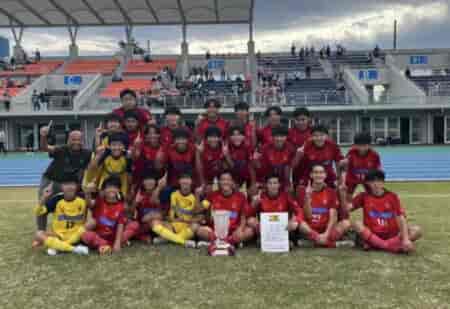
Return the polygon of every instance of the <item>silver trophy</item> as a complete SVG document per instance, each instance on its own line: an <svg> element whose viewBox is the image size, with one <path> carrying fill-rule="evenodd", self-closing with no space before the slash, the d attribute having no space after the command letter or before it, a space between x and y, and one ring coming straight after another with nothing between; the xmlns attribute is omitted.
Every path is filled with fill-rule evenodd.
<svg viewBox="0 0 450 309"><path fill-rule="evenodd" d="M217 210L212 212L212 214L214 225L215 234L217 239L212 245L210 249L210 255L215 256L227 256L231 255L232 250L232 246L226 241L228 235L229 225L229 221L231 212L226 210Z"/></svg>

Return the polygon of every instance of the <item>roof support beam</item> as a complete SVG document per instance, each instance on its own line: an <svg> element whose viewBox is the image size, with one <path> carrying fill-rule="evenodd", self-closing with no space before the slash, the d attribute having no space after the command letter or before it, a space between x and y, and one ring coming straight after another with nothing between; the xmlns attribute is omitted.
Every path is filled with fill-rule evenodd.
<svg viewBox="0 0 450 309"><path fill-rule="evenodd" d="M51 23L48 19L43 16L35 9L23 0L17 0L17 2L21 5L27 10L29 11L46 25L51 25Z"/></svg>
<svg viewBox="0 0 450 309"><path fill-rule="evenodd" d="M74 45L76 45L76 43L78 32L79 27L78 26L68 25L67 28L70 36L71 42Z"/></svg>
<svg viewBox="0 0 450 309"><path fill-rule="evenodd" d="M220 18L219 9L218 0L214 0L214 7L216 18L216 22L219 23L220 23Z"/></svg>
<svg viewBox="0 0 450 309"><path fill-rule="evenodd" d="M7 11L2 8L0 8L0 13L7 17L8 17L9 20L11 25L14 23L18 25L23 27L24 26L23 22L18 19L13 15L11 14Z"/></svg>
<svg viewBox="0 0 450 309"><path fill-rule="evenodd" d="M48 0L55 8L67 18L68 22L69 23L73 24L77 26L78 26L79 23L77 19L75 18L66 10L53 0Z"/></svg>
<svg viewBox="0 0 450 309"><path fill-rule="evenodd" d="M149 1L150 0L145 0L145 2L149 10L153 16L153 19L154 17L156 23L159 23L159 17L157 15L156 11L153 7Z"/></svg>
<svg viewBox="0 0 450 309"><path fill-rule="evenodd" d="M180 15L182 20L182 24L186 24L187 23L186 20L185 12L182 5L181 0L177 0L177 4Z"/></svg>
<svg viewBox="0 0 450 309"><path fill-rule="evenodd" d="M15 43L18 46L20 46L22 41L24 29L25 28L21 27L19 29L19 33L17 33L16 27L12 25L11 26L11 32L12 32Z"/></svg>
<svg viewBox="0 0 450 309"><path fill-rule="evenodd" d="M132 19L131 19L126 11L120 3L119 0L113 0L113 1L121 13L124 19L128 25L132 25L133 24Z"/></svg>
<svg viewBox="0 0 450 309"><path fill-rule="evenodd" d="M81 0L83 4L87 7L91 14L94 15L99 22L104 25L106 24L105 20L101 17L97 11L93 9L93 7L89 4L88 0Z"/></svg>

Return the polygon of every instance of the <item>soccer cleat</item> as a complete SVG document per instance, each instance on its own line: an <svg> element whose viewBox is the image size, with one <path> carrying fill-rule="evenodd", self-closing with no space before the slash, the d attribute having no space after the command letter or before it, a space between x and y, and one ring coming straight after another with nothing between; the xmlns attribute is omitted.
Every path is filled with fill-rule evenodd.
<svg viewBox="0 0 450 309"><path fill-rule="evenodd" d="M78 245L74 247L73 252L74 253L80 255L87 255L89 254L89 250L88 247L82 245Z"/></svg>
<svg viewBox="0 0 450 309"><path fill-rule="evenodd" d="M198 241L197 244L197 248L204 248L209 246L210 244L209 242L205 241Z"/></svg>
<svg viewBox="0 0 450 309"><path fill-rule="evenodd" d="M297 242L297 246L303 248L310 248L314 247L314 242L310 240L304 239L299 239Z"/></svg>
<svg viewBox="0 0 450 309"><path fill-rule="evenodd" d="M47 251L47 255L52 256L56 256L58 254L57 250L56 250L52 248L48 248Z"/></svg>
<svg viewBox="0 0 450 309"><path fill-rule="evenodd" d="M340 241L336 241L336 248L343 248L343 247L347 248L351 248L355 247L355 242L352 240L344 240Z"/></svg>
<svg viewBox="0 0 450 309"><path fill-rule="evenodd" d="M167 244L168 242L169 241L161 237L155 237L153 240L153 245L156 245Z"/></svg>
<svg viewBox="0 0 450 309"><path fill-rule="evenodd" d="M195 241L193 240L187 240L184 245L185 248L193 248L193 249L197 248L197 245Z"/></svg>

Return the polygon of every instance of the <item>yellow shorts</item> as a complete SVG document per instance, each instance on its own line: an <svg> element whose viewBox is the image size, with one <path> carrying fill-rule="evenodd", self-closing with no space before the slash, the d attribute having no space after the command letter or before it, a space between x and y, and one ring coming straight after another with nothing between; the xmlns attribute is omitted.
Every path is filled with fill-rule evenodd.
<svg viewBox="0 0 450 309"><path fill-rule="evenodd" d="M170 224L175 232L177 234L183 231L189 229L190 231L190 224L182 222L172 222L174 223L170 223Z"/></svg>

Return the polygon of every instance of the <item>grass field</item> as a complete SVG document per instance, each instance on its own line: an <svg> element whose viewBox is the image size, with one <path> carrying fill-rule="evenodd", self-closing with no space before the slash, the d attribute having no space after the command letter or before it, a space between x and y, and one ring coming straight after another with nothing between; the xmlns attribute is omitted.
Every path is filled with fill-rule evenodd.
<svg viewBox="0 0 450 309"><path fill-rule="evenodd" d="M0 189L0 308L220 308L446 308L450 308L450 183L402 183L389 186L400 193L410 221L423 226L424 238L418 242L417 252L409 256L388 254L380 252L366 252L355 249L296 249L288 255L261 254L257 248L243 248L235 258L208 258L205 251L183 249L170 245L152 247L136 244L116 256L100 257L95 254L85 257L70 255L47 257L42 250L33 252L30 247L34 226L31 209L34 204L35 189Z"/></svg>

